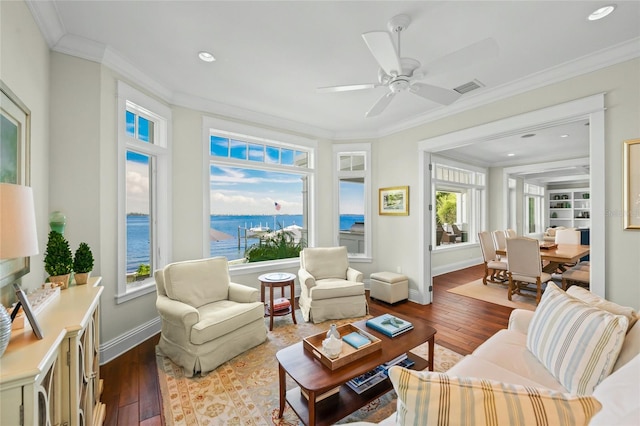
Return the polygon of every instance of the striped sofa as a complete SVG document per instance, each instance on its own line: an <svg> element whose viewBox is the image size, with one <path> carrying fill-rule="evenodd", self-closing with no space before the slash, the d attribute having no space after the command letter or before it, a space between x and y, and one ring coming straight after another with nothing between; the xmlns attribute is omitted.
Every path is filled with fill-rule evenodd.
<svg viewBox="0 0 640 426"><path fill-rule="evenodd" d="M517 309L512 312L507 329L501 330L445 373L418 372L392 367L390 377L398 396L397 411L378 425L451 425L455 424L488 425L548 424L553 425L640 425L640 326L637 321L638 315L634 310L607 301L580 287L573 286L566 292L551 283L535 312Z"/></svg>

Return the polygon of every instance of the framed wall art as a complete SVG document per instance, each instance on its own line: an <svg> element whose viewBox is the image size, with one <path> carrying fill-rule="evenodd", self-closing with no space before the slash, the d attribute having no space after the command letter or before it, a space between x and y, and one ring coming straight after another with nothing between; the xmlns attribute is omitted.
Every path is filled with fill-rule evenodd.
<svg viewBox="0 0 640 426"><path fill-rule="evenodd" d="M4 82L0 80L0 182L30 186L30 111L26 106L8 87ZM29 257L24 258L0 260L0 287L12 282L29 272Z"/></svg>
<svg viewBox="0 0 640 426"><path fill-rule="evenodd" d="M409 215L409 186L400 186L396 187L379 188L379 215L392 215L405 216Z"/></svg>
<svg viewBox="0 0 640 426"><path fill-rule="evenodd" d="M624 229L640 230L640 138L624 141Z"/></svg>

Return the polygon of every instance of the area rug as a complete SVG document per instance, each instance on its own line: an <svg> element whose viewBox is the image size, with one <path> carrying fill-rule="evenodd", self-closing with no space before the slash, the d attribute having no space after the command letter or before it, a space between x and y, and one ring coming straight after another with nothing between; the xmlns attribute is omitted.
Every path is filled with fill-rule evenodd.
<svg viewBox="0 0 640 426"><path fill-rule="evenodd" d="M278 418L279 397L278 366L275 354L280 349L300 341L305 337L327 330L331 323L342 324L352 322L359 319L350 319L314 324L301 322L302 315L297 311L298 324L294 325L289 316L275 319L273 331L268 332L266 342L234 358L203 377L185 378L183 369L161 354L157 355L158 376L161 390L165 424L175 426L190 425L299 425L299 419L287 404L282 420ZM396 410L396 394L392 391L344 419L340 423L359 421L377 422L391 415ZM435 371L445 371L462 359L462 355L435 344L434 367ZM428 345L424 343L413 351L427 359ZM296 387L295 383L287 376L287 390Z"/></svg>
<svg viewBox="0 0 640 426"><path fill-rule="evenodd" d="M480 279L463 285L447 290L449 292L496 304L508 307L535 310L536 306L535 299L517 294L512 296L512 301L509 301L507 295L507 289L506 285L487 282L487 286L483 284L482 279Z"/></svg>

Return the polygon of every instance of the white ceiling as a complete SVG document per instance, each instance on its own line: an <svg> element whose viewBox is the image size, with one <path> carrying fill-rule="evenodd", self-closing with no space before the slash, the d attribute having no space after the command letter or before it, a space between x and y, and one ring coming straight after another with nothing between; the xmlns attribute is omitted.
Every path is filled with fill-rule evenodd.
<svg viewBox="0 0 640 426"><path fill-rule="evenodd" d="M556 81L640 56L640 1L617 1L617 9L606 19L590 23L585 17L607 1L258 1L27 1L51 49L104 63L164 98L167 102L331 139L378 137ZM334 85L377 82L378 66L360 35L372 30L386 30L388 19L398 14L408 14L413 20L402 36L402 56L418 59L428 71L432 62L486 38L493 38L499 46L498 57L488 60L474 60L456 67L441 68L421 81L449 88L477 79L486 86L466 94L446 108L406 92L400 93L380 116L365 118L364 114L387 89L382 87L362 91L333 93L316 93L317 87ZM513 138L508 143L518 155L510 160L500 156L505 152L499 142L482 145L482 151L469 148L463 152L489 164L516 165L525 155L560 156L559 144L553 135L539 135L532 151L523 149L524 141ZM558 132L580 135L561 142L571 146L571 158L579 151L588 153L588 145L582 145L586 127L578 125ZM196 58L199 50L209 50L218 60L207 64Z"/></svg>

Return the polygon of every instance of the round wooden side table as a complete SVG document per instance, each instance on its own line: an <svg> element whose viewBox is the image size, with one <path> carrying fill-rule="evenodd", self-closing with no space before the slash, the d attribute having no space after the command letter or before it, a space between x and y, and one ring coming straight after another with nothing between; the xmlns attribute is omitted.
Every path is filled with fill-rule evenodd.
<svg viewBox="0 0 640 426"><path fill-rule="evenodd" d="M269 287L269 303L265 305L265 317L270 316L270 325L269 330L273 330L273 320L274 316L282 316L290 314L292 315L293 323L297 324L295 316L295 275L290 273L278 272L260 275L258 278L261 284L261 301L265 303L265 287ZM271 308L274 302L274 288L280 288L281 292L281 297L284 297L284 288L288 286L290 287L290 306L286 309L275 311Z"/></svg>

